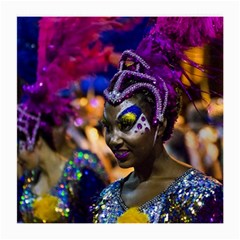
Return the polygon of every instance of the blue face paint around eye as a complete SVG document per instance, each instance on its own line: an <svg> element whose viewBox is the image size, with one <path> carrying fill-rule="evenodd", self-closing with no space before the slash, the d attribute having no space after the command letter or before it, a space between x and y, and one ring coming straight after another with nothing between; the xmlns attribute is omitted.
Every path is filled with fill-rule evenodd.
<svg viewBox="0 0 240 240"><path fill-rule="evenodd" d="M137 106L135 105L133 105L129 107L124 110L118 117L119 121L125 114L129 113L133 113L136 117L136 120L138 120L138 119L142 113L141 109Z"/></svg>

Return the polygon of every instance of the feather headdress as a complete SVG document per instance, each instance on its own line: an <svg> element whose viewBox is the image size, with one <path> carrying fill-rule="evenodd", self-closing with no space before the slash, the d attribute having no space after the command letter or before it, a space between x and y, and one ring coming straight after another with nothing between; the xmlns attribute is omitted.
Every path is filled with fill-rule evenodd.
<svg viewBox="0 0 240 240"><path fill-rule="evenodd" d="M69 103L71 99L62 97L58 94L59 90L68 87L70 83L80 80L87 75L106 70L109 63L109 57L113 50L113 46L105 46L101 40L101 33L108 30L115 30L124 31L128 30L121 21L121 18L116 17L112 18L108 17L42 17L39 22L38 57L37 79L35 84L23 86L23 90L28 98L24 103L19 104L18 109L18 126L24 126L25 132L29 130L26 124L30 120L29 116L33 115L34 118L41 115L51 115L54 125L60 125L65 117L72 112ZM41 120L38 127L50 125L42 120ZM139 22L140 18L130 23L132 27ZM31 146L34 142L34 139L31 139Z"/></svg>
<svg viewBox="0 0 240 240"><path fill-rule="evenodd" d="M195 92L196 95L198 90L188 74L180 63L184 62L202 71L206 71L208 68L191 60L186 54L185 50L198 46L202 46L218 38L222 41L223 33L223 17L158 17L155 24L150 30L149 34L142 40L136 50L128 50L123 52L119 66L119 72L113 78L109 87L104 93L107 101L114 105L118 104L130 97L136 92L149 93L152 97L155 104L155 111L153 121L155 125L167 118L168 123L163 140L167 140L172 132L173 125L177 118L180 107L180 89L184 91L192 101L192 97L188 92L187 87L182 83L181 78L182 75L186 76Z"/></svg>

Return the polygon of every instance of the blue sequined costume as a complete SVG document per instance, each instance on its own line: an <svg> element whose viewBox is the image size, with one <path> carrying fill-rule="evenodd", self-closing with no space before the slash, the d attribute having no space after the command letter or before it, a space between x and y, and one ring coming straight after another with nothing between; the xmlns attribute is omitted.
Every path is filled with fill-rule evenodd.
<svg viewBox="0 0 240 240"><path fill-rule="evenodd" d="M223 188L221 183L214 179L207 176L195 169L191 168L185 172L182 176L176 179L166 190L137 208L142 212L148 215L149 221L151 223L223 223ZM93 206L94 220L95 223L116 223L118 217L122 215L128 209L121 197L121 189L125 179L123 178L116 181L102 191L98 200Z"/></svg>
<svg viewBox="0 0 240 240"><path fill-rule="evenodd" d="M92 216L89 208L93 202L95 196L97 196L109 182L106 174L96 155L88 151L77 150L73 152L72 157L66 162L63 173L56 186L53 187L50 191L50 195L58 198L57 210L61 216L56 222L67 223L79 223L92 222ZM25 182L23 185L22 193L19 204L19 208L21 213L22 220L18 222L46 222L39 219L34 215L33 206L34 201L39 197L32 192L32 188L35 182L36 183L39 176L36 172L32 171L33 174L25 176Z"/></svg>

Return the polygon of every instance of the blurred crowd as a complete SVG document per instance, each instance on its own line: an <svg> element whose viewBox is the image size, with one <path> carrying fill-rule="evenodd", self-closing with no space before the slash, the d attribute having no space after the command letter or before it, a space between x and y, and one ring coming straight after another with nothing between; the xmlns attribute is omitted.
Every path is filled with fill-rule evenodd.
<svg viewBox="0 0 240 240"><path fill-rule="evenodd" d="M174 157L193 166L195 168L217 179L222 182L223 180L223 98L215 98L206 106L200 101L195 103L195 107L192 103L186 107L185 114L179 117L176 123L172 138L166 143L166 147L169 153Z"/></svg>

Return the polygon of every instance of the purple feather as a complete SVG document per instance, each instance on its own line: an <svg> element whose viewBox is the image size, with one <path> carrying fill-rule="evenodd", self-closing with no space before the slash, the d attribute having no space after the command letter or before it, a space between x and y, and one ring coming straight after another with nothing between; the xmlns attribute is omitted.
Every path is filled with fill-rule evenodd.
<svg viewBox="0 0 240 240"><path fill-rule="evenodd" d="M154 33L158 32L165 36L173 41L177 42L179 46L182 46L182 48L188 48L192 47L201 46L209 42L213 39L220 37L222 37L223 33L223 17L158 17L155 25L150 32Z"/></svg>

